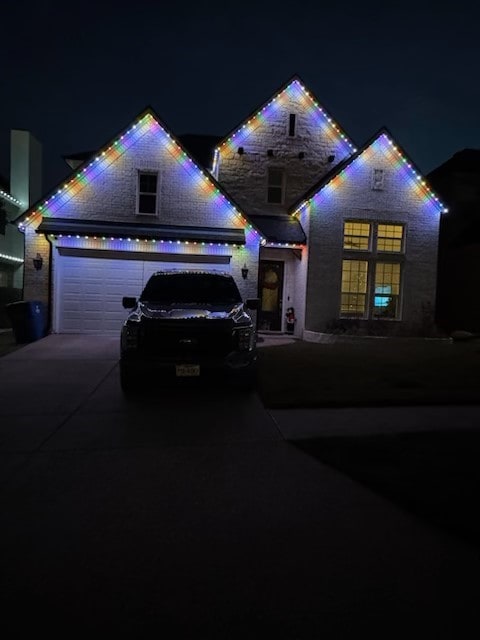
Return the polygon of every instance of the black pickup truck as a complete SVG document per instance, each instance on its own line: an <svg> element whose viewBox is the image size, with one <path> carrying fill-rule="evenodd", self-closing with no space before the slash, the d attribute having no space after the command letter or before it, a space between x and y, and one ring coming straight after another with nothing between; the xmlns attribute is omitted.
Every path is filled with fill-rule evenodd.
<svg viewBox="0 0 480 640"><path fill-rule="evenodd" d="M239 388L248 389L254 387L256 376L256 327L249 311L258 308L258 299L248 299L244 303L232 275L218 272L172 271L155 272L148 281L139 299L123 297L123 307L131 310L122 328L121 339L120 376L122 389L126 393L140 389L149 381L165 379L206 378L216 375L221 380L228 378Z"/></svg>

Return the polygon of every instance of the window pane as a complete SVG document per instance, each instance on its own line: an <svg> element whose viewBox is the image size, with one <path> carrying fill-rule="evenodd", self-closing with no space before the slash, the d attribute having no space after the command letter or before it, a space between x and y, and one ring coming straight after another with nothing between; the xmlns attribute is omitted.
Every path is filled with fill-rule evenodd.
<svg viewBox="0 0 480 640"><path fill-rule="evenodd" d="M348 222L344 222L344 249L357 250L369 250L370 232L370 223Z"/></svg>
<svg viewBox="0 0 480 640"><path fill-rule="evenodd" d="M149 195L141 194L139 197L139 213L152 214L156 213L156 195Z"/></svg>
<svg viewBox="0 0 480 640"><path fill-rule="evenodd" d="M404 229L402 225L391 225L379 224L378 227L377 250L387 252L402 252L403 233Z"/></svg>
<svg viewBox="0 0 480 640"><path fill-rule="evenodd" d="M283 178L283 171L278 169L269 169L268 174L268 182L269 186L282 186Z"/></svg>
<svg viewBox="0 0 480 640"><path fill-rule="evenodd" d="M140 174L139 179L139 191L142 193L156 193L157 183L157 178L156 174Z"/></svg>
<svg viewBox="0 0 480 640"><path fill-rule="evenodd" d="M375 271L375 291L373 313L374 317L381 318L397 318L399 310L400 278L400 264L396 263L377 263Z"/></svg>
<svg viewBox="0 0 480 640"><path fill-rule="evenodd" d="M359 317L365 316L368 266L367 261L362 261L344 260L342 264L341 309L341 315L345 315Z"/></svg>
<svg viewBox="0 0 480 640"><path fill-rule="evenodd" d="M268 192L268 202L271 203L276 203L281 204L282 202L282 190L277 187L269 187Z"/></svg>

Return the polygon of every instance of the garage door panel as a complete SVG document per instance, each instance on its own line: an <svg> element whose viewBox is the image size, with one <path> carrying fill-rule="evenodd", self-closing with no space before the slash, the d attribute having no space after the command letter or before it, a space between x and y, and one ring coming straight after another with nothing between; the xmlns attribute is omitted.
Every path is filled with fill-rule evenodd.
<svg viewBox="0 0 480 640"><path fill-rule="evenodd" d="M121 304L123 296L138 297L149 278L154 272L167 269L210 270L230 271L230 264L217 264L185 262L158 262L151 260L137 260L90 257L86 249L83 255L57 255L56 266L56 317L55 330L61 333L118 334L128 314Z"/></svg>

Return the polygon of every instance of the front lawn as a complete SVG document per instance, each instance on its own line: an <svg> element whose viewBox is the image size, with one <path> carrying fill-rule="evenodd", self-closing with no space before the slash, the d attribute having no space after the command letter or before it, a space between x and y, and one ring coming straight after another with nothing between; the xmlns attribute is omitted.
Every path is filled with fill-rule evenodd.
<svg viewBox="0 0 480 640"><path fill-rule="evenodd" d="M287 345L259 348L259 375L258 390L265 405L270 408L415 404L462 403L480 403L480 340L460 341L412 339L406 338L358 338L349 341L327 344L298 341Z"/></svg>

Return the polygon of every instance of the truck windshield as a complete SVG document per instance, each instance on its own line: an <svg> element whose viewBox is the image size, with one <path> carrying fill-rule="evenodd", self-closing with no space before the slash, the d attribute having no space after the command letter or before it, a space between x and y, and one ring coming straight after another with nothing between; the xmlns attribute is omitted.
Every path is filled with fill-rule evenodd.
<svg viewBox="0 0 480 640"><path fill-rule="evenodd" d="M241 297L236 284L232 277L214 274L184 273L170 274L154 274L147 283L140 298L141 301L162 304L185 303L190 304L197 303L213 305L232 304L241 302Z"/></svg>

